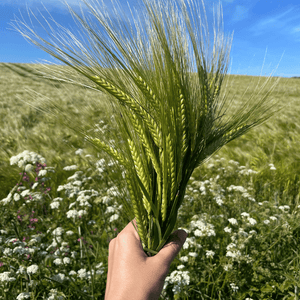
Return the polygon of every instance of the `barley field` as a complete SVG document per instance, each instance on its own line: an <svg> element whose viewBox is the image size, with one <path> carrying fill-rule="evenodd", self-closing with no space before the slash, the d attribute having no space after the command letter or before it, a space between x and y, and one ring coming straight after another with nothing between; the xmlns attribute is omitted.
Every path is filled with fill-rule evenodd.
<svg viewBox="0 0 300 300"><path fill-rule="evenodd" d="M60 118L56 119L40 110L41 100L53 99L82 124L83 128L96 131L107 141L116 134L111 121L113 114L104 94L65 83L36 76L40 65L12 64L1 63L0 68L0 282L0 299L104 299L107 269L108 243L129 223L123 214L120 198L126 196L122 174L105 153L98 152L88 143L65 126ZM300 80L296 78L282 78L272 95L281 107L280 111L265 123L227 145L195 171L190 180L184 202L180 209L176 227L186 229L188 237L177 258L172 264L160 299L241 299L245 300L280 299L292 300L300 298L300 260L299 253L300 229L299 225L300 209L299 196L300 150ZM234 106L244 101L263 77L228 75L226 88ZM54 70L66 67L50 66Z"/></svg>

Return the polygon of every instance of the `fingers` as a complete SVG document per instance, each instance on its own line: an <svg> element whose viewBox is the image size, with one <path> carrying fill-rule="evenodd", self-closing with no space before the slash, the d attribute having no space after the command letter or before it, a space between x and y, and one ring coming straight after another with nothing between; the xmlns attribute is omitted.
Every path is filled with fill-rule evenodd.
<svg viewBox="0 0 300 300"><path fill-rule="evenodd" d="M178 254L182 247L187 237L187 233L183 230L176 230L171 234L164 247L160 250L158 254L152 258L156 258L159 263L164 264L168 269L174 259Z"/></svg>
<svg viewBox="0 0 300 300"><path fill-rule="evenodd" d="M108 263L108 268L107 279L106 290L109 290L111 282L111 278L112 274L114 260L115 246L115 242L116 242L115 238L109 242L109 246Z"/></svg>

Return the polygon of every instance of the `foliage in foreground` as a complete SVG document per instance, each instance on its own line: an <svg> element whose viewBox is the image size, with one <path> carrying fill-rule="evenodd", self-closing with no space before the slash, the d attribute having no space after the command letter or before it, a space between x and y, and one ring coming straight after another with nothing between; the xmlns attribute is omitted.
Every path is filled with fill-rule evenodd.
<svg viewBox="0 0 300 300"><path fill-rule="evenodd" d="M297 221L300 213L299 192L299 182L291 189L286 185L284 189L279 189L281 178L273 164L267 165L259 172L241 165L236 161L223 159L217 156L195 172L189 183L184 203L180 211L176 226L183 228L188 232L188 237L179 255L172 263L169 276L167 277L162 299L294 299L299 296L297 289L300 268L298 248L299 240L299 225ZM47 165L44 158L33 152L25 151L11 158L10 162L19 169L19 179L9 195L0 202L1 208L0 226L1 230L0 245L1 256L0 269L0 299L100 299L104 298L107 266L108 243L128 222L121 215L120 197L127 197L122 188L122 174L115 173L114 162L101 158L95 164L93 157L84 150L79 149L75 152L77 161L76 165L66 166L63 171L67 177L63 182L56 182L56 170Z"/></svg>
<svg viewBox="0 0 300 300"><path fill-rule="evenodd" d="M275 92L285 107L284 113L278 115L252 132L231 143L219 152L220 157L209 161L203 168L197 169L187 188L189 208L183 206L176 226L191 230L188 236L195 238L189 249L182 249L179 258L171 267L166 292L171 296L173 287L172 280L176 279L177 285L189 277L189 284L179 297L184 300L184 292L191 299L294 299L299 296L299 269L298 258L299 231L298 224L300 131L297 125L300 109L298 101L300 92L298 81L294 79L286 79L284 84L277 87ZM22 292L27 292L26 286L32 279L39 283L40 287L28 286L28 292L45 289L45 298L55 299L49 294L64 293L67 299L79 299L73 289L58 283L50 284L39 276L46 274L51 277L60 273L76 279L76 287L82 291L90 285L87 259L83 251L83 265L80 259L80 236L87 235L84 239L98 242L97 259L90 252L89 256L92 266L96 271L95 298L103 299L107 267L108 241L127 224L120 214L117 220L110 222L111 216L118 213L119 204L114 204L116 194L110 189L121 175L112 176L109 160L104 154L97 154L85 143L57 122L53 123L42 113L32 109L21 100L32 103L32 95L25 90L27 86L56 98L82 122L96 122L100 125L96 129L109 138L111 129L107 125L108 110L100 105L102 101L93 101L100 96L92 91L74 87L70 88L59 83L34 78L20 71L27 65L0 65L1 85L0 112L0 136L1 142L0 169L1 199L5 198L21 177L19 167L10 163L10 157L27 149L42 154L47 160L47 166L55 166L55 173L48 171L46 186L51 188L44 202L49 218L44 218L41 210L32 216L19 215L17 206L23 207L23 214L26 214L23 198L13 206L9 204L6 208L7 216L1 205L0 223L1 237L0 274L12 271L10 278L17 278L11 282L1 281L1 299L14 299ZM76 201L64 195L64 190L57 192L58 186L66 184L75 171L83 171L80 178L93 177L92 181L79 189L93 189L100 194L99 201L92 202L94 215L85 216L85 222L97 221L79 234L77 224L67 218L68 204ZM238 232L240 227L249 234L254 229L259 233L240 252L243 259L248 253L254 262L247 263L237 263L232 256L227 256L227 247L232 241L233 234ZM53 243L53 231L58 227L65 228L60 244L46 252L51 256L67 241L71 249L68 256L73 261L65 268L54 263L55 257L37 256ZM243 101L244 86L254 81L254 87L258 78L243 76L231 76L232 94L236 95L235 102ZM215 237L210 230L211 226L207 225L206 236L198 236L201 229L201 222L197 226L189 225L193 215L198 221L204 212L208 223L214 225ZM28 267L38 264L39 274L15 274L21 265ZM13 223L17 224L21 239L28 237L25 242L31 241L32 245L5 241L18 239ZM217 203L217 198L219 186L226 191L221 208ZM231 185L242 186L257 202L246 199L242 188L227 190ZM52 209L50 205L57 196L63 198L60 208ZM29 225L39 227L42 234L19 223L18 215ZM244 211L258 223L247 228L248 216L241 217ZM17 248L18 244L22 247L10 256L3 255L4 250ZM259 173L246 175L248 170L242 172L244 165ZM62 170L69 165L77 165L79 169L72 171ZM181 263L185 265L181 273L173 273ZM215 252L211 260L206 255L206 249ZM238 226L229 223L228 218L236 218ZM82 155L73 155L78 148L84 148ZM39 208L40 202L31 202L31 207ZM35 235L41 236L42 240L34 244ZM234 266L226 272L224 268L227 263ZM218 174L217 188L211 188ZM94 163L105 158L105 165ZM69 186L77 187L71 177ZM232 233L223 231L227 227L232 227ZM70 229L74 232L73 237L66 234ZM85 109L87 105L91 108L87 116ZM77 252L76 260L71 256L73 251ZM229 161L233 159L239 161L240 165ZM100 210L104 211L104 216L98 217ZM286 220L291 227L283 227ZM91 245L82 241L82 247ZM78 275L69 275L72 269ZM223 218L210 217L223 214ZM103 204L108 198L113 202ZM241 247L242 241L238 234L238 240ZM215 292L219 286L220 296ZM276 170L268 164L274 163ZM82 300L90 298L80 295ZM90 153L95 157L86 157ZM207 194L203 195L204 186ZM79 206L78 211L85 209ZM210 190L214 191L215 198Z"/></svg>

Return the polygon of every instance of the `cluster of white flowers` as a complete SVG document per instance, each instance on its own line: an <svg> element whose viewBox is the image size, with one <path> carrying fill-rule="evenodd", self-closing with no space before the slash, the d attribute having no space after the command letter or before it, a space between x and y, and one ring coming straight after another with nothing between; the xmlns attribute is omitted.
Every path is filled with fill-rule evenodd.
<svg viewBox="0 0 300 300"><path fill-rule="evenodd" d="M66 298L62 295L58 295L58 293L57 289L51 289L49 294L47 298L45 299L48 300L62 300Z"/></svg>
<svg viewBox="0 0 300 300"><path fill-rule="evenodd" d="M15 165L17 164L20 168L24 168L25 167L29 170L32 166L31 167L28 165L34 164L37 162L39 162L43 164L47 162L46 161L45 158L38 154L34 152L31 152L27 150L26 150L21 153L15 156L12 156L10 159L10 165Z"/></svg>
<svg viewBox="0 0 300 300"><path fill-rule="evenodd" d="M246 193L247 191L244 187L240 186L230 185L231 186L227 187L227 190L230 191L235 191L243 193Z"/></svg>
<svg viewBox="0 0 300 300"><path fill-rule="evenodd" d="M67 166L63 168L63 170L68 171L73 171L78 169L78 166L74 165L70 165L72 166Z"/></svg>
<svg viewBox="0 0 300 300"><path fill-rule="evenodd" d="M57 227L57 228L53 230L52 235L56 236L60 236L64 233L64 229L61 227Z"/></svg>
<svg viewBox="0 0 300 300"><path fill-rule="evenodd" d="M269 163L270 170L276 170L275 166L273 166L275 165L271 163L270 165Z"/></svg>
<svg viewBox="0 0 300 300"><path fill-rule="evenodd" d="M93 275L94 276L95 274L95 270L89 271L87 272L85 268L84 268L77 271L77 277L81 279L86 279L90 281ZM100 269L96 271L96 274L103 274L104 272L103 268L101 268L102 264L99 266L98 264L98 269ZM72 271L68 274L71 275L76 275L76 272L74 271Z"/></svg>
<svg viewBox="0 0 300 300"><path fill-rule="evenodd" d="M190 281L189 271L180 271L175 270L170 274L171 275L166 277L164 285L164 289L166 288L168 284L172 284L174 285L172 289L175 295L180 293L181 292L183 287L189 285Z"/></svg>
<svg viewBox="0 0 300 300"><path fill-rule="evenodd" d="M232 287L233 292L236 292L239 288L236 284L232 283L230 285L231 289Z"/></svg>
<svg viewBox="0 0 300 300"><path fill-rule="evenodd" d="M227 257L231 257L232 259L237 261L241 258L242 254L240 251L240 250L237 249L237 245L234 243L229 244L226 248L227 251L226 254Z"/></svg>
<svg viewBox="0 0 300 300"><path fill-rule="evenodd" d="M7 272L0 273L0 281L3 282L11 282L16 280L16 278L12 277L9 276L12 275L10 271L9 271Z"/></svg>
<svg viewBox="0 0 300 300"><path fill-rule="evenodd" d="M59 258L57 258L52 262L56 265L70 264L71 263L71 259L68 257L64 257L63 259Z"/></svg>
<svg viewBox="0 0 300 300"><path fill-rule="evenodd" d="M24 292L23 292L19 294L16 299L17 300L30 299L30 293Z"/></svg>
<svg viewBox="0 0 300 300"><path fill-rule="evenodd" d="M213 257L215 254L215 252L211 250L206 250L206 257L209 258L213 258Z"/></svg>
<svg viewBox="0 0 300 300"><path fill-rule="evenodd" d="M206 237L215 236L216 234L214 229L214 225L213 225L209 223L205 220L205 216L203 216L199 218L196 216L194 216L192 222L191 220L190 227L193 232L194 230L194 235L199 237L203 237L208 236ZM196 219L198 219L199 220L194 220Z"/></svg>
<svg viewBox="0 0 300 300"><path fill-rule="evenodd" d="M277 208L284 212L288 212L290 210L290 206L286 205L282 206L280 206Z"/></svg>
<svg viewBox="0 0 300 300"><path fill-rule="evenodd" d="M249 213L244 212L242 213L241 214L242 218L245 220L247 220L248 224L249 225L253 226L257 224L257 221L253 218L251 218Z"/></svg>
<svg viewBox="0 0 300 300"><path fill-rule="evenodd" d="M33 274L37 273L37 272L39 268L37 267L39 266L35 264L33 265L32 265L28 267L27 268L27 273L29 274Z"/></svg>
<svg viewBox="0 0 300 300"><path fill-rule="evenodd" d="M234 218L229 218L228 220L230 224L234 225L238 225L238 223L236 219Z"/></svg>
<svg viewBox="0 0 300 300"><path fill-rule="evenodd" d="M258 172L251 169L247 169L244 167L240 167L239 170L240 168L239 174L247 176L249 175L258 174Z"/></svg>

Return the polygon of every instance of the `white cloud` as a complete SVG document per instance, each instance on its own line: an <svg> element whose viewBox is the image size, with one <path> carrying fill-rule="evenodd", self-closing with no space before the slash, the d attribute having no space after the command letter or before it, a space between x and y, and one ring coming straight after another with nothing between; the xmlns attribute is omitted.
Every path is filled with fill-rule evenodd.
<svg viewBox="0 0 300 300"><path fill-rule="evenodd" d="M265 17L261 19L255 24L250 29L255 36L266 34L271 31L274 33L279 33L283 35L295 35L300 36L300 28L299 23L300 21L299 10L297 10L295 6L290 8L288 8L284 11L274 15Z"/></svg>

